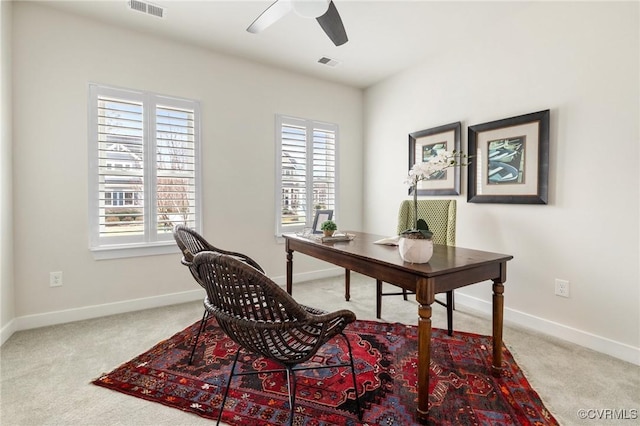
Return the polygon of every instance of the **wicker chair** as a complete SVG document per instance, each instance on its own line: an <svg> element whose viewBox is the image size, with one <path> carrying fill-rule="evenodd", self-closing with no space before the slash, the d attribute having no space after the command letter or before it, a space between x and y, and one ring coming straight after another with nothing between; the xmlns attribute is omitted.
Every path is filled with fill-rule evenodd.
<svg viewBox="0 0 640 426"><path fill-rule="evenodd" d="M440 244L452 246L455 245L456 231L456 200L450 199L440 200L424 200L418 200L418 217L425 220L428 224L430 229L434 234L432 239L435 244ZM415 222L413 200L404 200L401 204L399 209L397 231L398 234L413 227ZM436 299L435 301L443 306L447 309L447 320L448 334L452 336L453 330L453 321L454 299L453 290L446 292L446 302ZM403 288L402 292L382 293L382 281L377 280L377 291L376 310L377 318L381 318L381 305L382 296L397 295L403 295L405 301L407 298L408 291Z"/></svg>
<svg viewBox="0 0 640 426"><path fill-rule="evenodd" d="M356 319L354 312L343 310L327 313L298 304L291 296L261 272L231 256L213 252L201 252L194 257L193 268L208 293L204 303L207 311L216 318L221 329L243 350L277 362L285 368L267 371L234 372L240 350L236 354L229 376L218 418L219 423L233 376L249 374L263 374L269 372L286 372L290 412L289 425L293 424L296 384L295 371L324 368L350 367L359 420L362 416L357 390L356 379L350 342L343 332L344 328ZM300 365L308 360L326 343L336 335L340 335L346 340L350 359L349 363L317 367Z"/></svg>
<svg viewBox="0 0 640 426"><path fill-rule="evenodd" d="M203 251L213 251L233 256L252 266L261 272L265 273L259 264L249 257L243 254L219 249L212 245L194 230L184 225L176 225L173 230L173 235L176 242L183 254L181 261L183 265L188 266L192 274L198 283L204 288L204 285L200 282L198 277L194 272L192 264L195 255ZM208 317L208 312L205 308L203 315L193 346L189 360L189 364L192 363L199 338L206 325Z"/></svg>

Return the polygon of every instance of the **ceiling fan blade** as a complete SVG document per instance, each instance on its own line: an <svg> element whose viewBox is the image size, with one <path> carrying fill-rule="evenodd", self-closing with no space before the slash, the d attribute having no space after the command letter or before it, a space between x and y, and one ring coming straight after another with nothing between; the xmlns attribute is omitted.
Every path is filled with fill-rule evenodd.
<svg viewBox="0 0 640 426"><path fill-rule="evenodd" d="M267 8L247 29L248 32L253 33L259 33L292 11L292 5L291 0L277 0Z"/></svg>
<svg viewBox="0 0 640 426"><path fill-rule="evenodd" d="M328 8L327 12L323 15L317 18L316 18L321 27L336 46L340 46L348 41L347 34L340 16L332 0Z"/></svg>

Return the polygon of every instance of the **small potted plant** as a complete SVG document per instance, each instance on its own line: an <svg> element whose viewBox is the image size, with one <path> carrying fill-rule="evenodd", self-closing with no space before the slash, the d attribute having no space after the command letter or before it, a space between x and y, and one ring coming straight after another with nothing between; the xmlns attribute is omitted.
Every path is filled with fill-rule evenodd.
<svg viewBox="0 0 640 426"><path fill-rule="evenodd" d="M321 228L319 228L323 231L324 235L328 237L332 236L337 229L337 227L336 223L332 220L327 220L321 224Z"/></svg>

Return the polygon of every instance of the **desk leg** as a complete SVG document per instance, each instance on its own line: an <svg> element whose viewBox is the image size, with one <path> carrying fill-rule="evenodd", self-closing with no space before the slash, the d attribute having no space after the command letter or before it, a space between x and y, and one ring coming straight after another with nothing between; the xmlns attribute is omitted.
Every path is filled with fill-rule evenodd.
<svg viewBox="0 0 640 426"><path fill-rule="evenodd" d="M291 296L292 292L292 281L293 259L293 250L286 249L287 254L286 257L287 261L286 268L286 289L287 291Z"/></svg>
<svg viewBox="0 0 640 426"><path fill-rule="evenodd" d="M349 269L345 269L345 300L348 301L350 300L350 271Z"/></svg>
<svg viewBox="0 0 640 426"><path fill-rule="evenodd" d="M504 285L496 280L494 280L493 287L493 357L492 374L497 377L501 376L502 367L502 356L503 334L503 313L504 299L503 295L504 289Z"/></svg>
<svg viewBox="0 0 640 426"><path fill-rule="evenodd" d="M431 304L434 302L435 297L433 283L427 280L419 281L417 287L416 296L417 300L420 305L418 311L419 316L418 327L418 397L417 418L420 423L428 423L429 407L428 408L429 396L429 385L430 363L431 354L432 310Z"/></svg>

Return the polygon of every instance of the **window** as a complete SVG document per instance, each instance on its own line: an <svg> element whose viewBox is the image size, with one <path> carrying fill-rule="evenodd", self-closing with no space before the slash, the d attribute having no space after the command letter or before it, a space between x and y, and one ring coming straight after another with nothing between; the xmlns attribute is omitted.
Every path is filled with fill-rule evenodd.
<svg viewBox="0 0 640 426"><path fill-rule="evenodd" d="M283 116L276 117L276 139L277 143L276 168L277 172L276 207L276 232L278 236L287 232L297 232L306 227L311 227L317 210L337 210L337 161L336 157L338 134L337 125Z"/></svg>
<svg viewBox="0 0 640 426"><path fill-rule="evenodd" d="M119 89L90 84L89 154L90 158L90 248L95 251L173 245L172 229L176 223L200 229L199 134L199 104L195 101L173 98L150 93ZM138 250L138 254L154 254L161 251L143 253Z"/></svg>

